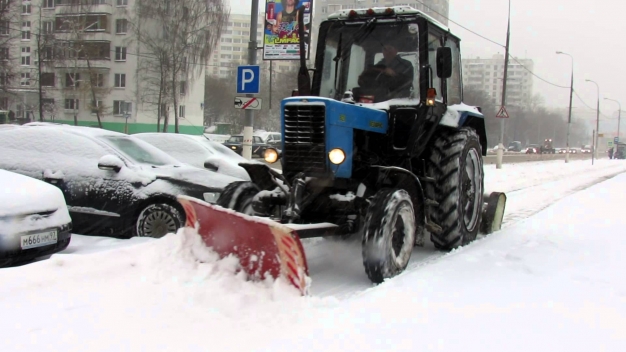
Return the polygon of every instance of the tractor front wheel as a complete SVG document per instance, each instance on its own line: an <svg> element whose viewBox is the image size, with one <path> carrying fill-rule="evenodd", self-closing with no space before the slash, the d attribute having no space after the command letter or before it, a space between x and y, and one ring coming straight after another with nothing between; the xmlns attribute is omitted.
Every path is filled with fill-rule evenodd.
<svg viewBox="0 0 626 352"><path fill-rule="evenodd" d="M409 193L402 189L381 189L375 194L368 208L365 223L362 244L362 254L365 271L372 282L379 283L400 273L407 267L415 242L416 225L413 205Z"/></svg>

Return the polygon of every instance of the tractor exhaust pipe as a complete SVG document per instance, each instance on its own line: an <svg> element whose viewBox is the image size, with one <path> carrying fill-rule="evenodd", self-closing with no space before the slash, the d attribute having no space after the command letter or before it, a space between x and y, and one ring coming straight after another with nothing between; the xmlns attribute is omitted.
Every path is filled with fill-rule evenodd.
<svg viewBox="0 0 626 352"><path fill-rule="evenodd" d="M481 232L485 234L490 234L501 229L504 215L506 200L507 198L505 194L500 192L493 192L490 194L485 194L483 199L485 200L482 213Z"/></svg>

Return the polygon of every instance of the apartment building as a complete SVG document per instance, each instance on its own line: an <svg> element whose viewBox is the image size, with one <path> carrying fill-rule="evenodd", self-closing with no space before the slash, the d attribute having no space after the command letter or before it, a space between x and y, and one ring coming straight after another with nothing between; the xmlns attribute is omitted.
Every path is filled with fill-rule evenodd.
<svg viewBox="0 0 626 352"><path fill-rule="evenodd" d="M157 110L154 104L148 104L141 98L144 93L138 72L142 51L134 39L130 20L135 0L19 0L15 8L17 20L0 25L0 36L5 35L5 47L0 48L0 55L8 49L14 79L2 81L7 88L0 98L1 108L13 112L17 118L39 120L38 68L41 61L44 73L40 76L44 93L45 121L72 124L77 120L79 125L98 126L95 110L100 106L102 126L106 129L131 133L157 131ZM204 79L200 78L191 83L181 82L178 112L181 133L201 134L203 130ZM78 39L89 54L75 51L69 53L63 47ZM68 17L85 25L77 35L76 27L67 27ZM169 106L166 111L169 117L170 132L174 130L174 111ZM38 50L38 38L50 38L46 46ZM18 22L22 25L16 29L12 22ZM86 85L96 89L85 89Z"/></svg>
<svg viewBox="0 0 626 352"><path fill-rule="evenodd" d="M208 76L221 77L228 77L236 75L236 67L239 65L245 65L248 61L248 45L250 38L250 32L251 20L250 15L231 14L226 28L222 32L219 45L213 53L206 72ZM299 67L299 62L295 61L275 60L272 64L272 71L280 73L295 70ZM259 14L257 32L257 47L262 48L263 44L263 27L265 14L263 12ZM262 74L269 74L270 61L262 61L262 49L258 49L257 52L257 62L262 68Z"/></svg>
<svg viewBox="0 0 626 352"><path fill-rule="evenodd" d="M463 81L465 89L476 89L485 91L490 97L493 104L499 107L502 101L502 90L503 86L502 82L504 73L504 54L496 54L489 58L466 58L462 59L463 73ZM533 85L532 76L529 71L533 71L534 64L532 59L524 59L516 58L516 60L509 60L507 75L507 93L506 106L523 106L529 103L532 97Z"/></svg>

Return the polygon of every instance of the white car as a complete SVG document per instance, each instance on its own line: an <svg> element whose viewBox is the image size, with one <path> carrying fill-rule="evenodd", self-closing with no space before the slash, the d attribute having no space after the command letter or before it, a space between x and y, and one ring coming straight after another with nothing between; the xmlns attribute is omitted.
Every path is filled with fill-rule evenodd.
<svg viewBox="0 0 626 352"><path fill-rule="evenodd" d="M0 266L10 265L15 263L28 261L40 257L56 253L63 250L70 244L72 223L62 190L45 182L23 175L0 169Z"/></svg>
<svg viewBox="0 0 626 352"><path fill-rule="evenodd" d="M221 144L210 140L203 136L165 133L139 133L132 136L146 142L165 152L179 161L200 168L206 168L216 172L248 181L250 180L248 173L238 164L242 162L247 163L255 163L255 161L248 160Z"/></svg>

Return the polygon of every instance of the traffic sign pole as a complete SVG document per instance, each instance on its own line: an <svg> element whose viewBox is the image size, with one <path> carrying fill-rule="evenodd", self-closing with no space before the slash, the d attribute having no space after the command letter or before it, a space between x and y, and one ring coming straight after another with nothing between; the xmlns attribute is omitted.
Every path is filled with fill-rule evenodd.
<svg viewBox="0 0 626 352"><path fill-rule="evenodd" d="M248 45L248 65L256 65L257 47L257 36L258 14L258 1L252 1L251 12L250 39ZM254 111L250 109L245 109L245 116L243 136L242 156L250 161L252 157L252 143L253 135ZM246 97L253 97L253 94L247 94ZM256 77L256 79L260 79L260 77Z"/></svg>

